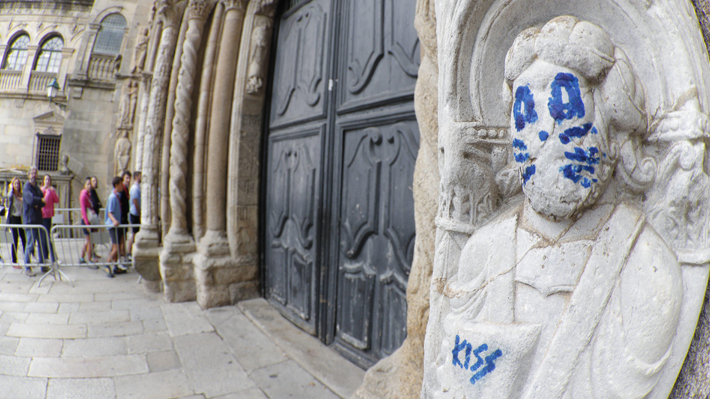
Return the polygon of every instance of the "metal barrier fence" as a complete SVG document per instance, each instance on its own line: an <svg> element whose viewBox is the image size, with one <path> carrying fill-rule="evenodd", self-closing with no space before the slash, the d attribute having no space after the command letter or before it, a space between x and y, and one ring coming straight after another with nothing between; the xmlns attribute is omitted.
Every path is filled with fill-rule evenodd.
<svg viewBox="0 0 710 399"><path fill-rule="evenodd" d="M53 276L55 280L65 278L73 285L72 280L60 269L67 267L93 266L97 268L107 266L112 267L118 264L130 264L127 259L111 262L107 262L111 248L110 232L115 232L114 228L123 231L124 245L127 245L128 239L133 232L133 228L140 228L139 224L120 225L116 227L104 225L55 225L48 234L44 226L38 225L20 225L0 224L0 267L12 265L16 267L35 266L49 267L51 269L39 278L38 286L49 275ZM29 245L30 234L34 234L34 228L39 230L38 236L41 242L37 251L44 249L43 257L36 256L37 260L44 259L44 263L24 264L24 252L25 246L22 242L21 236L25 236L26 245ZM87 247L86 231L89 231L90 245ZM23 252L17 251L22 244ZM17 257L11 256L15 250ZM18 237L16 245L14 236Z"/></svg>

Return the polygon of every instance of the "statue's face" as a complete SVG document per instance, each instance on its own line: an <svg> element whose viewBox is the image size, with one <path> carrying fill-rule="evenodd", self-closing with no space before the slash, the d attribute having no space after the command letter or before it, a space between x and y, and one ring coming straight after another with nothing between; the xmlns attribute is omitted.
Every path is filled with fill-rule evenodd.
<svg viewBox="0 0 710 399"><path fill-rule="evenodd" d="M533 208L537 212L557 219L573 217L586 206L592 192L601 188L608 174L601 170L605 166L601 159L608 156L605 127L595 123L595 111L592 89L586 79L575 71L537 60L514 81L513 90L514 100L510 120L515 160L520 166L524 194L528 197Z"/></svg>

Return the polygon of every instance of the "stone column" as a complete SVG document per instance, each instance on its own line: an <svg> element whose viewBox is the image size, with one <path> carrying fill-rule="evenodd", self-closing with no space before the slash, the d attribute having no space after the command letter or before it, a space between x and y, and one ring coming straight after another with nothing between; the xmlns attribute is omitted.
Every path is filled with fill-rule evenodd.
<svg viewBox="0 0 710 399"><path fill-rule="evenodd" d="M227 204L227 231L231 255L235 261L233 274L240 277L230 282L230 293L232 302L258 296L258 211L258 201L260 146L262 131L263 106L265 95L265 80L268 72L271 38L275 8L275 0L250 2L245 19L242 41L237 68L232 114L232 122L230 130Z"/></svg>
<svg viewBox="0 0 710 399"><path fill-rule="evenodd" d="M160 142L166 100L165 95L170 75L170 68L173 58L177 36L176 26L180 16L171 1L160 1L158 13L163 20L163 27L151 87L145 134L143 141L142 181L142 199L141 230L137 235L133 253L135 269L145 278L146 289L154 290L159 289L159 283L161 278L158 265L159 246L158 227L158 210L156 205L158 176L156 150L156 144Z"/></svg>
<svg viewBox="0 0 710 399"><path fill-rule="evenodd" d="M143 145L144 139L150 100L150 91L152 75L158 43L159 45L160 32L162 32L162 21L156 21L152 28L153 30L150 35L151 39L149 42L149 50L147 55L140 85L140 109L137 138L136 142L135 161L135 170L142 171Z"/></svg>
<svg viewBox="0 0 710 399"><path fill-rule="evenodd" d="M176 91L178 83L183 48L188 25L187 20L187 12L183 16L174 54L168 92L166 115L164 121L164 128L162 144L160 174L160 214L162 225L161 233L164 240L171 221L169 182L170 172L170 150L172 135L172 122L175 115L175 109Z"/></svg>
<svg viewBox="0 0 710 399"><path fill-rule="evenodd" d="M101 25L98 23L89 23L88 26L87 33L85 34L86 40L82 42L76 62L73 77L76 79L88 79L88 69L91 55L98 31Z"/></svg>
<svg viewBox="0 0 710 399"><path fill-rule="evenodd" d="M170 151L170 176L169 181L171 217L170 229L166 236L160 263L166 298L172 302L194 300L196 295L192 270L195 247L194 241L188 232L186 210L187 183L186 179L188 150L187 145L190 132L188 126L191 116L193 86L197 69L197 53L201 42L204 24L215 2L206 0L190 0L186 10L187 29L181 58L175 105L175 113L172 123L172 135Z"/></svg>
<svg viewBox="0 0 710 399"><path fill-rule="evenodd" d="M226 188L225 181L227 164L229 132L232 100L238 55L247 0L222 0L225 7L224 23L220 45L215 79L219 84L215 85L212 104L208 149L210 156L208 161L207 200L207 231L199 246L199 255L195 260L198 303L204 308L230 304L229 281L233 279L233 261L230 255L226 232Z"/></svg>
<svg viewBox="0 0 710 399"><path fill-rule="evenodd" d="M204 183L206 151L205 146L207 123L209 115L213 85L213 76L224 12L223 4L218 4L215 9L203 62L195 132L194 168L193 175L193 221L192 230L194 239L197 243L204 234L205 227L204 218L204 197L206 188Z"/></svg>
<svg viewBox="0 0 710 399"><path fill-rule="evenodd" d="M61 91L64 92L66 79L69 65L70 59L75 50L71 48L66 48L66 47L62 49L62 59L59 71L57 75L57 81Z"/></svg>
<svg viewBox="0 0 710 399"><path fill-rule="evenodd" d="M22 81L20 87L22 89L25 91L29 91L29 84L31 77L37 52L39 47L35 45L28 45L27 55L27 59L23 69Z"/></svg>

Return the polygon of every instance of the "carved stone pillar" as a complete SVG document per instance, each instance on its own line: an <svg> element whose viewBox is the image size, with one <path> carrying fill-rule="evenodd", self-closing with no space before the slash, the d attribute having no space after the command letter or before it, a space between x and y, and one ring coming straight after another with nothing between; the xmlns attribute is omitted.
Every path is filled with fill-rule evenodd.
<svg viewBox="0 0 710 399"><path fill-rule="evenodd" d="M170 174L170 150L173 126L172 122L175 115L175 109L176 93L181 65L181 61L185 38L188 26L187 19L187 12L183 16L176 45L175 53L173 57L172 70L170 78L167 101L166 113L164 121L164 129L162 141L160 176L160 215L162 228L161 231L163 240L171 223L170 196L169 187L168 189Z"/></svg>
<svg viewBox="0 0 710 399"><path fill-rule="evenodd" d="M195 249L195 244L187 229L186 199L187 195L187 172L188 140L190 131L188 126L191 116L193 86L197 69L197 53L201 42L204 24L215 2L207 0L190 0L186 11L187 28L181 58L175 105L175 115L172 121L172 135L170 153L170 176L169 181L171 217L170 228L166 236L160 263L166 297L173 302L194 300L196 295L192 270L193 266L192 262Z"/></svg>
<svg viewBox="0 0 710 399"><path fill-rule="evenodd" d="M163 26L154 73L151 85L149 105L146 121L145 135L143 140L141 229L136 238L133 255L135 268L143 277L146 281L146 288L154 290L159 288L159 282L161 278L158 265L159 246L158 225L157 191L158 175L158 159L156 155L163 127L165 106L166 100L165 96L170 75L170 69L173 58L177 36L176 26L179 16L171 0L162 0L158 3L158 13L163 20Z"/></svg>
<svg viewBox="0 0 710 399"><path fill-rule="evenodd" d="M199 255L195 258L197 293L198 303L204 308L219 306L231 303L229 288L230 282L239 278L233 275L234 269L226 233L226 187L224 180L227 165L229 132L232 100L237 62L240 46L245 10L246 0L222 0L225 7L224 23L216 70L215 79L219 84L214 86L208 149L209 153L207 191L207 231L199 246Z"/></svg>
<svg viewBox="0 0 710 399"><path fill-rule="evenodd" d="M98 31L101 26L98 22L88 24L87 40L83 42L79 50L80 52L77 58L73 75L75 79L88 79L88 69L91 55Z"/></svg>
<svg viewBox="0 0 710 399"><path fill-rule="evenodd" d="M224 12L223 4L217 4L211 26L203 63L195 131L194 171L193 176L193 221L192 232L196 243L201 239L205 231L204 210L205 206L204 201L206 187L204 183L206 151L205 145L213 85L213 76Z"/></svg>
<svg viewBox="0 0 710 399"><path fill-rule="evenodd" d="M234 268L243 279L232 281L230 290L232 302L258 296L258 191L259 161L262 119L265 94L264 80L268 71L271 38L276 1L268 0L249 3L245 20L237 70L232 111L232 124L230 129L227 204L227 232L231 255L235 260Z"/></svg>
<svg viewBox="0 0 710 399"><path fill-rule="evenodd" d="M29 85L36 55L37 51L39 47L35 45L28 45L27 56L27 60L24 66L21 85L20 84L20 88L26 91L29 91Z"/></svg>

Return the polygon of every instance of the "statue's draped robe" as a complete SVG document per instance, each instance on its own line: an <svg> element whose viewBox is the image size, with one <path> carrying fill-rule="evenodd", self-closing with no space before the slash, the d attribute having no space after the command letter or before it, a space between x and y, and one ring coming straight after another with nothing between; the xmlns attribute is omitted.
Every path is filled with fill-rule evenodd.
<svg viewBox="0 0 710 399"><path fill-rule="evenodd" d="M670 353L670 348L678 323L682 293L680 267L674 254L646 221L642 213L630 205L602 205L590 210L557 237L545 237L527 222L520 207L504 214L480 229L469 239L461 254L458 272L449 282L444 293L450 300L449 314L444 318L442 345L437 360L438 398L465 398L585 399L642 398L654 387Z"/></svg>

